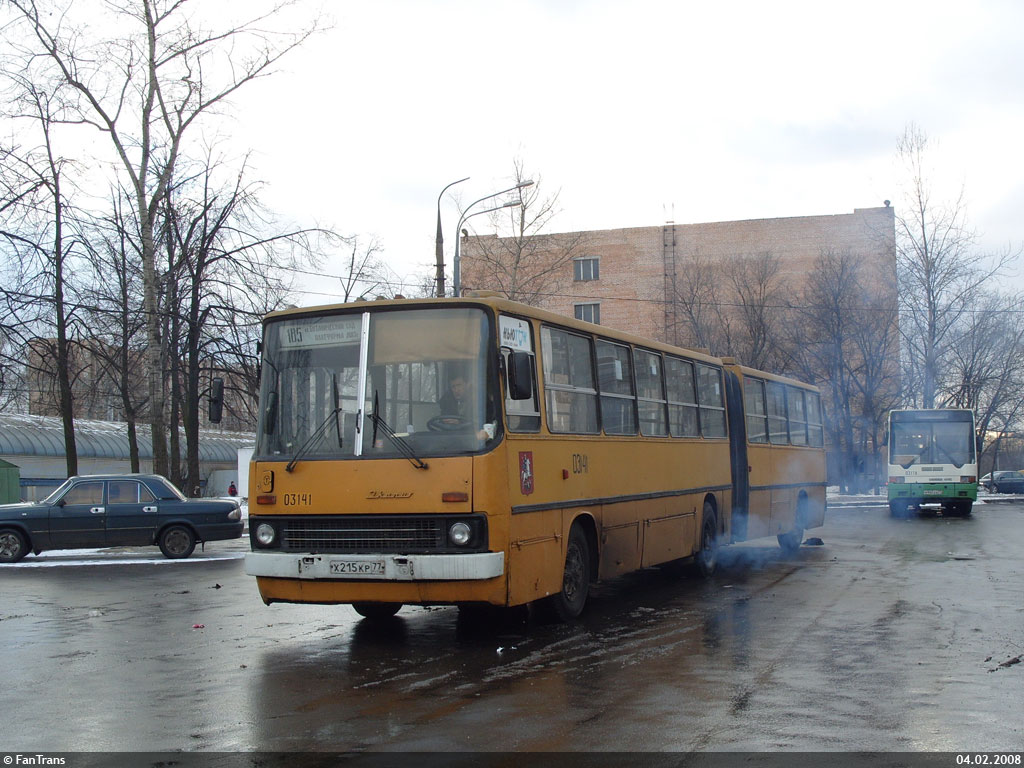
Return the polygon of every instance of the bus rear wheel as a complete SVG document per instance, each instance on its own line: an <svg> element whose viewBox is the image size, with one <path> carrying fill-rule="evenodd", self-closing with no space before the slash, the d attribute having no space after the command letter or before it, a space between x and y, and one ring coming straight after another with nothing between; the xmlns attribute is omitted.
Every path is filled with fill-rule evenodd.
<svg viewBox="0 0 1024 768"><path fill-rule="evenodd" d="M791 555L798 551L802 543L803 537L803 529L795 527L792 531L777 535L778 542L781 548L787 555Z"/></svg>
<svg viewBox="0 0 1024 768"><path fill-rule="evenodd" d="M718 558L718 546L717 521L714 509L709 502L705 502L703 508L700 547L694 558L694 567L699 576L708 577L713 575L717 568Z"/></svg>
<svg viewBox="0 0 1024 768"><path fill-rule="evenodd" d="M582 612L588 596L591 570L592 555L587 537L580 525L574 523L571 527L566 547L566 556L563 577L562 590L542 600L542 612L558 621L565 622L577 618Z"/></svg>
<svg viewBox="0 0 1024 768"><path fill-rule="evenodd" d="M381 620L393 617L401 608L403 604L397 603L368 603L353 603L352 607L362 617L372 620Z"/></svg>

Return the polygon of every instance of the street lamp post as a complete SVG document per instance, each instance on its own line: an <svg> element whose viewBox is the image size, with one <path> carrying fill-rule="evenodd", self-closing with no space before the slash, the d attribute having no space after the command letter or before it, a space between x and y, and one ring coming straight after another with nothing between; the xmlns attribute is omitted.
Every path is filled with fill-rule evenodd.
<svg viewBox="0 0 1024 768"><path fill-rule="evenodd" d="M444 297L445 293L444 257L443 248L443 234L441 218L440 205L441 199L444 193L451 187L469 179L470 177L451 182L442 189L438 197L437 206L437 219L435 245L436 267L436 297Z"/></svg>
<svg viewBox="0 0 1024 768"><path fill-rule="evenodd" d="M456 297L460 295L461 287L460 262L461 232L457 231L454 251L453 268L453 286ZM514 200L505 203L501 205L471 213L465 214L459 219L459 228L466 221L472 217L520 205L520 201Z"/></svg>
<svg viewBox="0 0 1024 768"><path fill-rule="evenodd" d="M471 203L465 210L458 222L456 229L456 239L453 263L453 287L456 298L460 295L461 288L460 267L460 234L462 225L465 220L479 214L487 213L521 204L521 201L512 201L496 207L473 213L468 212L479 203L506 193L526 188L534 184L534 180L527 180L507 189L487 195Z"/></svg>

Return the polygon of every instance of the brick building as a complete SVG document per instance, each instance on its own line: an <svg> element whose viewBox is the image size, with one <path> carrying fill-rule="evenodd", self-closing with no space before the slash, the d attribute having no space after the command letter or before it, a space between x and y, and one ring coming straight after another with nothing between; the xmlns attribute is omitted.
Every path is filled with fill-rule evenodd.
<svg viewBox="0 0 1024 768"><path fill-rule="evenodd" d="M782 280L800 290L817 257L825 250L847 251L868 264L867 273L890 292L895 307L895 215L887 200L884 207L856 209L850 214L827 215L691 224L667 223L660 226L588 231L576 247L575 252L547 281L549 289L538 304L546 309L671 343L685 343L679 332L678 304L673 299L681 272L696 254L705 265L769 252L779 259ZM462 286L467 289L496 289L478 254L497 239L491 236L466 238L462 247Z"/></svg>

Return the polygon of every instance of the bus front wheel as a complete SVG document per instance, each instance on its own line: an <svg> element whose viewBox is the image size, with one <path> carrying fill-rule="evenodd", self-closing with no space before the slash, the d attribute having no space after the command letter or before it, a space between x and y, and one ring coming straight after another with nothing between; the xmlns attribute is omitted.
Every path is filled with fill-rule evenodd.
<svg viewBox="0 0 1024 768"><path fill-rule="evenodd" d="M397 603L353 603L352 607L362 617L372 620L381 620L393 617L401 608L403 604Z"/></svg>
<svg viewBox="0 0 1024 768"><path fill-rule="evenodd" d="M956 501L951 504L950 509L950 513L956 516L965 517L971 516L973 503L970 501Z"/></svg>
<svg viewBox="0 0 1024 768"><path fill-rule="evenodd" d="M571 527L566 547L566 554L561 591L544 599L542 611L552 618L563 622L572 620L579 616L582 612L589 593L592 554L588 540L581 526L574 523Z"/></svg>
<svg viewBox="0 0 1024 768"><path fill-rule="evenodd" d="M906 518L908 514L908 505L906 501L889 501L890 516L893 518L899 519Z"/></svg>

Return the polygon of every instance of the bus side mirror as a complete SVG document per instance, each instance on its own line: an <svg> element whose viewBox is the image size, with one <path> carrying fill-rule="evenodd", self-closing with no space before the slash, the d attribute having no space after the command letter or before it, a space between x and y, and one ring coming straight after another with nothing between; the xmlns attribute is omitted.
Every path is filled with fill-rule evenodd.
<svg viewBox="0 0 1024 768"><path fill-rule="evenodd" d="M529 353L513 351L508 358L508 393L511 400L518 401L531 399L533 395L533 382L532 357Z"/></svg>
<svg viewBox="0 0 1024 768"><path fill-rule="evenodd" d="M218 423L222 420L224 383L222 378L216 377L211 380L211 387L209 399L209 410L208 414L210 423Z"/></svg>

